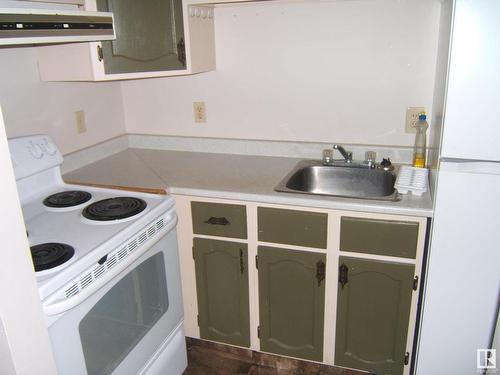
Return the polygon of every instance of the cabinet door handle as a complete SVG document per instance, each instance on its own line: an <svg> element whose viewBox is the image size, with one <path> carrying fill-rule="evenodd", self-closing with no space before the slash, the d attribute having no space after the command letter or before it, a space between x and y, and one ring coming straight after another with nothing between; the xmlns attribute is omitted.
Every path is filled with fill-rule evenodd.
<svg viewBox="0 0 500 375"><path fill-rule="evenodd" d="M240 262L240 271L243 276L245 269L243 254L243 250L241 249L239 250Z"/></svg>
<svg viewBox="0 0 500 375"><path fill-rule="evenodd" d="M177 56L180 63L185 67L186 67L186 50L185 45L184 38L180 38L179 42L177 44Z"/></svg>
<svg viewBox="0 0 500 375"><path fill-rule="evenodd" d="M325 263L322 261L318 261L316 264L316 277L318 281L318 287L322 286L321 285L321 282L325 279L326 267Z"/></svg>
<svg viewBox="0 0 500 375"><path fill-rule="evenodd" d="M230 222L224 217L220 217L220 218L211 216L208 220L204 221L205 223L213 225L221 225L223 226L230 225Z"/></svg>
<svg viewBox="0 0 500 375"><path fill-rule="evenodd" d="M339 281L341 285L342 290L344 287L348 282L348 266L343 263L339 268Z"/></svg>
<svg viewBox="0 0 500 375"><path fill-rule="evenodd" d="M98 59L100 62L104 59L104 55L102 47L99 45L97 45L97 53Z"/></svg>

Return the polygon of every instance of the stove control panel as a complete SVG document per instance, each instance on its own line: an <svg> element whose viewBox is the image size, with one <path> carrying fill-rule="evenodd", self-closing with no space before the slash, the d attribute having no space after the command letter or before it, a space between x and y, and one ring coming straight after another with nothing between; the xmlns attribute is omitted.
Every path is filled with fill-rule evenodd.
<svg viewBox="0 0 500 375"><path fill-rule="evenodd" d="M16 180L24 178L62 164L63 158L57 147L48 135L35 135L23 137L13 138L8 140L10 152Z"/></svg>

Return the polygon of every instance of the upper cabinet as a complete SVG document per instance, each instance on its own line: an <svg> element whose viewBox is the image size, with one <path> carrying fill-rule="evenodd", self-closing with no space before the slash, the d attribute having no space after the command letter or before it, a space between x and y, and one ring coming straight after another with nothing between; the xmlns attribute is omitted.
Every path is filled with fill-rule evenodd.
<svg viewBox="0 0 500 375"><path fill-rule="evenodd" d="M111 11L114 15L117 40L103 42L81 43L53 46L38 47L38 60L41 79L47 81L100 81L183 75L198 73L215 69L214 17L212 7L192 6L181 0L156 0L148 1L122 0L86 0L85 10Z"/></svg>
<svg viewBox="0 0 500 375"><path fill-rule="evenodd" d="M98 11L112 11L115 15L115 24L117 28L118 36L116 40L102 42L102 51L99 52L103 60L106 74L183 70L186 66L184 31L182 15L182 5L180 1L173 1L163 0L140 2L132 0L96 0Z"/></svg>

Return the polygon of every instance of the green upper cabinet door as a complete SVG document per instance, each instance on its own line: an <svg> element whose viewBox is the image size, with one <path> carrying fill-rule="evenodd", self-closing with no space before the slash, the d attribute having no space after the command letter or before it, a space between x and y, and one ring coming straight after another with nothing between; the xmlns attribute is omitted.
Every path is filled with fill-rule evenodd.
<svg viewBox="0 0 500 375"><path fill-rule="evenodd" d="M201 338L246 347L250 347L249 314L248 252L246 244L206 239L195 238L193 251L195 260L196 280L200 333Z"/></svg>
<svg viewBox="0 0 500 375"><path fill-rule="evenodd" d="M324 213L272 208L266 207L258 207L258 237L259 241L326 249L327 245L327 227L328 215Z"/></svg>
<svg viewBox="0 0 500 375"><path fill-rule="evenodd" d="M114 13L115 26L117 38L113 41L102 41L102 49L106 74L128 73L181 70L186 68L184 45L184 28L183 23L182 0L149 0L145 1L129 0L96 0L98 11L110 11Z"/></svg>
<svg viewBox="0 0 500 375"><path fill-rule="evenodd" d="M260 347L262 351L317 361L323 361L323 343L325 292L325 266L326 258L324 254L259 246L258 254L260 336Z"/></svg>
<svg viewBox="0 0 500 375"><path fill-rule="evenodd" d="M403 374L411 301L413 289L414 265L394 263L345 257L340 257L335 355L335 364L341 366L360 369L380 374L394 375Z"/></svg>

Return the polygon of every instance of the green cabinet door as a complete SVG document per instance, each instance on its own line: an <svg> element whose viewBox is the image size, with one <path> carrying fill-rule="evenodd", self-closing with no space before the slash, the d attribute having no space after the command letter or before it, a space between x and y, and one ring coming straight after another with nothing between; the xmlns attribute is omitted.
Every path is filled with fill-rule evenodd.
<svg viewBox="0 0 500 375"><path fill-rule="evenodd" d="M246 347L250 347L249 320L249 294L248 271L248 253L246 244L241 243L195 238L193 253L195 262L196 280L200 334L201 338Z"/></svg>
<svg viewBox="0 0 500 375"><path fill-rule="evenodd" d="M112 74L176 70L185 69L185 58L183 50L184 40L182 5L182 0L150 0L146 1L128 0L96 0L98 11L109 11L114 13L116 40L102 42L102 50L104 61L105 74Z"/></svg>
<svg viewBox="0 0 500 375"><path fill-rule="evenodd" d="M323 343L325 292L325 269L326 255L320 253L290 250L271 247L258 246L258 255L259 298L260 332L260 346L262 351L317 361L323 361Z"/></svg>
<svg viewBox="0 0 500 375"><path fill-rule="evenodd" d="M340 257L335 354L335 364L337 365L370 371L380 375L385 374L395 375L403 373L405 353L413 288L414 265L344 257Z"/></svg>

